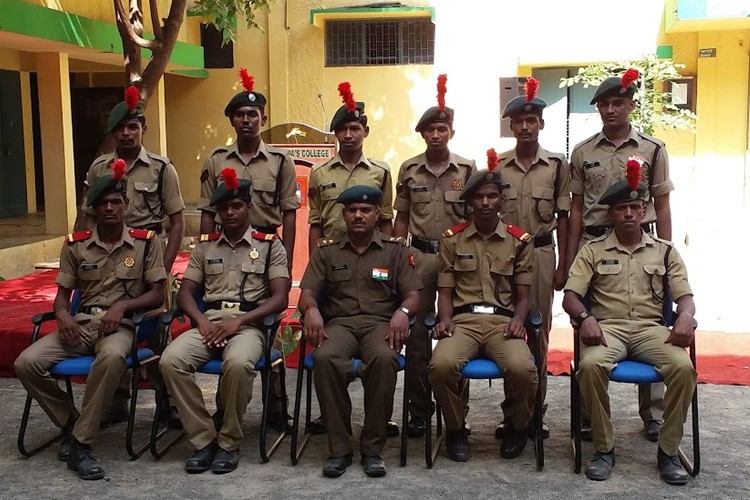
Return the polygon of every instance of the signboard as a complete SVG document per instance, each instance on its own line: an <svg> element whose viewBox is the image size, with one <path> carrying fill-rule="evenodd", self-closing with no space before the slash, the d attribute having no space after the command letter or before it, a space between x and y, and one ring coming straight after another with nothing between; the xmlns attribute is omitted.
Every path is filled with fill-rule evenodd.
<svg viewBox="0 0 750 500"><path fill-rule="evenodd" d="M716 57L716 48L701 48L700 50L699 48L699 53L698 57L701 58L712 58Z"/></svg>

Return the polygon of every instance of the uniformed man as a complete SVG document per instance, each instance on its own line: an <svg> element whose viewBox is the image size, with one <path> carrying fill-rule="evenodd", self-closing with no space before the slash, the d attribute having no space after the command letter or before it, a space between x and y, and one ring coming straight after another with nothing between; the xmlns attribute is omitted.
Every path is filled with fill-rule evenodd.
<svg viewBox="0 0 750 500"><path fill-rule="evenodd" d="M470 453L467 433L464 427L464 411L461 393L461 371L466 363L481 353L498 364L503 369L508 405L501 449L501 457L514 458L521 453L527 441L527 430L533 414L536 388L538 379L533 357L525 341L525 321L529 308L529 292L532 282L532 249L528 242L532 236L515 226L505 225L499 216L504 200L503 190L507 188L497 170L497 155L492 149L488 153L488 170L473 173L460 195L473 212L472 219L446 231L440 250L440 273L438 277L438 323L434 332L438 341L429 364L429 380L436 399L444 413L446 432L446 448L450 459L459 462L468 461Z"/></svg>
<svg viewBox="0 0 750 500"><path fill-rule="evenodd" d="M602 131L577 145L571 154L571 181L572 201L567 258L569 268L577 251L585 242L607 233L612 225L606 208L597 203L604 190L615 181L624 178L626 162L630 159L634 159L642 165L642 175L648 191L644 229L653 233L653 225L655 221L657 236L668 241L672 239L671 216L669 193L675 189L669 175L669 163L666 148L662 141L635 130L630 123L630 114L635 108L634 96L637 90L638 71L632 68L619 77L608 77L597 89L590 103L596 105L603 123ZM664 401L664 384L645 385L639 385L639 412L644 424L644 434L651 442L658 440Z"/></svg>
<svg viewBox="0 0 750 500"><path fill-rule="evenodd" d="M196 452L184 463L187 473L200 473L209 469L218 474L231 472L236 469L239 459L239 447L243 434L241 428L243 417L251 397L256 363L264 353L265 337L261 320L267 315L280 313L287 308L290 280L285 251L277 236L255 231L250 222L252 208L250 179L239 180L234 169L226 168L221 174L223 182L213 193L210 206L216 210L222 223L222 231L202 235L190 258L177 299L179 306L197 327L182 334L164 351L160 365L166 384L176 403L187 435ZM219 395L224 414L218 432L206 407L199 387L193 377L195 370L209 360L220 356L223 360ZM204 286L205 314L199 311L193 295L200 286Z"/></svg>
<svg viewBox="0 0 750 500"><path fill-rule="evenodd" d="M694 340L693 321L695 308L685 266L679 254L668 241L652 237L640 227L647 216L647 203L651 196L646 183L641 183L639 161L629 160L628 179L615 182L603 195L600 201L607 209L615 230L588 242L579 252L571 268L565 288L564 309L571 317L576 319L580 327L581 351L580 365L576 374L582 395L591 414L593 441L595 453L585 472L588 479L606 480L615 464L614 441L607 390L610 372L620 360L628 358L653 364L667 384L663 425L658 440L657 463L663 480L669 484L685 484L689 478L676 455L683 433L683 426L695 387L697 374L685 349ZM662 314L663 302L669 294L677 305L677 317L672 330L665 326ZM591 302L590 310L586 309L581 299L588 295Z"/></svg>
<svg viewBox="0 0 750 500"><path fill-rule="evenodd" d="M426 144L426 151L404 162L399 170L395 208L397 212L394 227L394 235L405 239L411 233L411 246L414 250L417 271L423 284L420 294L420 312L415 321L409 341L408 352L410 361L409 386L409 420L407 432L410 437L419 437L424 435L426 428L426 420L429 416L429 397L426 388L428 350L429 346L424 318L427 314L434 313L437 293L438 257L441 236L444 231L465 219L464 204L458 197L467 180L476 170L475 162L450 152L448 144L455 134L453 127L454 110L445 105L447 75L439 75L438 80L438 106L431 107L423 114L416 126L415 131L420 133Z"/></svg>
<svg viewBox="0 0 750 500"><path fill-rule="evenodd" d="M530 307L540 311L542 319L541 353L536 357L542 368L541 387L543 402L546 398L547 384L547 361L549 337L552 321L552 309L554 290L562 290L566 278L565 273L568 224L568 215L570 208L570 169L564 154L550 153L539 145L539 132L544 128L543 111L547 103L536 96L539 83L535 78L529 78L525 85L525 95L516 97L507 104L501 117L510 119L510 127L516 139L516 147L500 155L500 171L504 181L511 186L505 191L506 200L503 205L502 222L524 228L532 235L533 253L533 274L530 296ZM556 267L555 238L559 257ZM543 430L546 438L548 431L545 423Z"/></svg>
<svg viewBox="0 0 750 500"><path fill-rule="evenodd" d="M348 232L342 240L322 239L314 251L301 283L300 310L304 312L303 333L310 344L315 347L313 375L323 419L327 424L330 455L322 469L325 477L339 477L352 462L351 401L346 388L354 378L352 359L358 356L362 361L358 374L364 386L365 420L360 439L361 464L367 476L380 477L387 473L382 455L387 433L386 426L391 413L399 363L397 357L407 340L410 317L418 311L420 282L410 255L402 239L388 236L375 229L379 221L382 192L375 187L359 185L344 190L336 200L344 205L342 214Z"/></svg>
<svg viewBox="0 0 750 500"><path fill-rule="evenodd" d="M118 164L118 171L100 177L92 184L87 197L87 207L92 207L97 221L94 229L68 235L61 252L60 271L56 281L58 288L53 305L57 321L58 331L43 337L25 350L15 362L14 367L18 377L30 395L36 399L55 425L63 430L57 459L63 461L84 480L102 479L106 473L104 467L94 455L91 446L98 434L100 419L110 403L119 381L126 370L126 358L130 353L134 334L132 322L126 318L136 311L146 311L159 307L163 301L163 289L166 276L161 245L156 243L153 231L132 229L124 224L124 215L128 210L127 185L124 164ZM88 378L80 415L69 397L47 373L49 367L65 358L95 355ZM80 291L80 305L74 317L69 313L71 294L75 288Z"/></svg>

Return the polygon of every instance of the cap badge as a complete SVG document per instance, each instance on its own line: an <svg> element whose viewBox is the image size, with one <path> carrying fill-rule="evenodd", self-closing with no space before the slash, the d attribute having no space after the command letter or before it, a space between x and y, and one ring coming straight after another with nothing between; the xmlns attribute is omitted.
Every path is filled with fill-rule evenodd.
<svg viewBox="0 0 750 500"><path fill-rule="evenodd" d="M638 192L636 191L631 191L629 195L631 199L635 200L638 196Z"/></svg>
<svg viewBox="0 0 750 500"><path fill-rule="evenodd" d="M254 93L249 93L248 97L249 101L254 102L256 101L256 97Z"/></svg>
<svg viewBox="0 0 750 500"><path fill-rule="evenodd" d="M491 172L486 175L486 180L490 181L494 180L494 173Z"/></svg>
<svg viewBox="0 0 750 500"><path fill-rule="evenodd" d="M531 111L532 107L531 104L526 104L524 108L524 111L529 112L527 111Z"/></svg>
<svg viewBox="0 0 750 500"><path fill-rule="evenodd" d="M443 111L442 110L439 114L439 118L442 119L446 119L447 117L447 113Z"/></svg>
<svg viewBox="0 0 750 500"><path fill-rule="evenodd" d="M364 194L366 195L362 195L362 200L365 201L368 199L368 195Z"/></svg>
<svg viewBox="0 0 750 500"><path fill-rule="evenodd" d="M125 267L132 268L135 264L135 260L133 256L128 256L124 259L123 263Z"/></svg>

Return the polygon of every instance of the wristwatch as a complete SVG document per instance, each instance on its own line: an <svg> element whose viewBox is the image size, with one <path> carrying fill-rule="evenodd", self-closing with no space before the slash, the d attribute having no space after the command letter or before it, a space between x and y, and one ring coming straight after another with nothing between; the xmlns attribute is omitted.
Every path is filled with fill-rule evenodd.
<svg viewBox="0 0 750 500"><path fill-rule="evenodd" d="M411 318L411 313L409 309L405 307L400 307L399 310L407 315L408 318Z"/></svg>
<svg viewBox="0 0 750 500"><path fill-rule="evenodd" d="M586 319L591 316L590 315L585 309L584 311L580 313L577 317L578 324L581 325L584 321Z"/></svg>

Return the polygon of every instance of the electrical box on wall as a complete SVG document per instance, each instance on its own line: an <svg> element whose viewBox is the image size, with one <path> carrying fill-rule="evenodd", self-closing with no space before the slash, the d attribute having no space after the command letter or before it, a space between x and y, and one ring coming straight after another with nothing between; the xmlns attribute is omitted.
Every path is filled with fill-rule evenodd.
<svg viewBox="0 0 750 500"><path fill-rule="evenodd" d="M518 96L524 95L524 85L527 79L526 77L517 77L502 77L499 79L500 87L500 92L499 96L500 108L498 116L500 117L500 137L505 138L512 138L513 135L510 129L509 119L502 119L503 111L508 103L514 98Z"/></svg>

